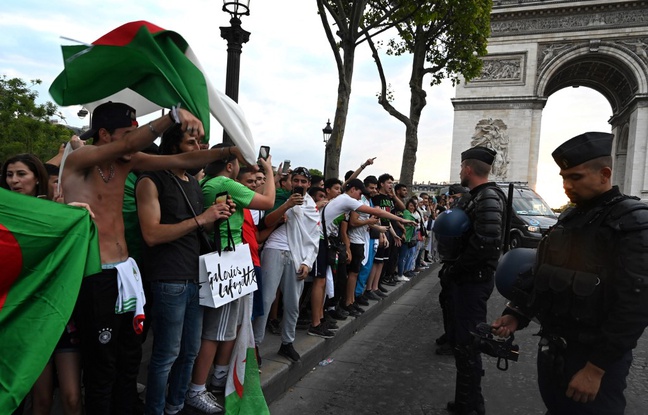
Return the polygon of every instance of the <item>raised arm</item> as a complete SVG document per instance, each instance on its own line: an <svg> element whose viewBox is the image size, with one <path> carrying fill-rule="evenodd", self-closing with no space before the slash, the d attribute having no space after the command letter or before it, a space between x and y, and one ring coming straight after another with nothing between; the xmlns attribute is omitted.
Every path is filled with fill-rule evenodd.
<svg viewBox="0 0 648 415"><path fill-rule="evenodd" d="M75 170L83 170L108 160L113 160L123 156L136 153L150 145L154 140L175 123L171 116L165 115L136 129L120 128L111 134L102 127L97 133L103 145L84 146L71 153L66 160L66 168L71 168ZM182 129L187 131L191 136L201 137L205 134L201 121L189 112L179 108L177 112L178 120L182 125Z"/></svg>
<svg viewBox="0 0 648 415"><path fill-rule="evenodd" d="M358 177L361 172L369 165L372 165L376 157L374 157L366 160L359 168L355 170L351 176L344 182L342 187L344 188L347 183L352 180Z"/></svg>

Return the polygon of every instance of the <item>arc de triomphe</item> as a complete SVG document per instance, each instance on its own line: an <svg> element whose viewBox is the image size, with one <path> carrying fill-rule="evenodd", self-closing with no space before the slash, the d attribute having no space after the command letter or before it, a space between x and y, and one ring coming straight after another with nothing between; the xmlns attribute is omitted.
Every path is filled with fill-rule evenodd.
<svg viewBox="0 0 648 415"><path fill-rule="evenodd" d="M534 188L536 183L542 110L551 94L566 87L587 86L599 92L610 102L613 114L609 121L612 132L615 136L613 148L614 166L613 180L624 192L648 200L648 1L606 0L494 0L491 18L491 33L481 75L470 82L459 84L453 101L454 117L451 177L458 177L460 153L470 146L480 144L495 148L499 154L493 166L492 179L504 181L525 181Z"/></svg>

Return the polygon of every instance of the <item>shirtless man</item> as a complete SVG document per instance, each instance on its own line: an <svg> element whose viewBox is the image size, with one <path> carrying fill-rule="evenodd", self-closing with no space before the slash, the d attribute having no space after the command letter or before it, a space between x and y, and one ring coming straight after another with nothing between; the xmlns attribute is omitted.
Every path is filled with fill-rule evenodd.
<svg viewBox="0 0 648 415"><path fill-rule="evenodd" d="M201 167L214 160L232 156L242 159L239 149L232 147L166 156L156 156L139 152L150 144L173 124L179 124L189 135L200 138L205 134L200 120L187 111L175 108L168 114L138 128L134 109L125 104L108 102L94 109L91 128L80 139L94 138L93 144L81 146L66 158L62 178L63 192L66 202L83 202L88 204L94 213L99 236L103 272L84 278L74 314L82 337L86 414L131 414L137 397L136 383L141 357L141 341L138 330L137 312L116 313L118 294L118 277L127 282L141 281L136 264L130 260L125 240L122 207L125 181L130 170L157 170ZM121 293L138 299L136 308L142 307L143 298L138 298L137 285L133 284L135 293ZM216 218L222 206L215 205L210 208Z"/></svg>

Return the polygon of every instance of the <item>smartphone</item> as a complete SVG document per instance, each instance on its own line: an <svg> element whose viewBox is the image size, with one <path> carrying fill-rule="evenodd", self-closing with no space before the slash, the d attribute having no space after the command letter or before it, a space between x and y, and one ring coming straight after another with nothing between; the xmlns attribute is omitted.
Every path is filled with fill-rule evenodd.
<svg viewBox="0 0 648 415"><path fill-rule="evenodd" d="M258 158L262 159L267 160L267 159L269 155L270 147L268 146L261 146L259 152Z"/></svg>
<svg viewBox="0 0 648 415"><path fill-rule="evenodd" d="M305 188L300 186L297 186L293 187L293 193L299 194L303 196L305 191Z"/></svg>
<svg viewBox="0 0 648 415"><path fill-rule="evenodd" d="M227 201L228 196L228 192L221 192L216 195L215 202L217 204L222 203L226 203Z"/></svg>
<svg viewBox="0 0 648 415"><path fill-rule="evenodd" d="M285 175L289 173L291 161L289 160L284 160L282 167L282 174Z"/></svg>

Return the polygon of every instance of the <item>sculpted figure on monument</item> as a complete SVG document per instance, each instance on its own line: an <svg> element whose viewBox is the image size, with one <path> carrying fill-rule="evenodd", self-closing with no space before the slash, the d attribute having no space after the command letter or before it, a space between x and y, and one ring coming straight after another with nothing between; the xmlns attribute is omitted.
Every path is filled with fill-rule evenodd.
<svg viewBox="0 0 648 415"><path fill-rule="evenodd" d="M495 179L506 180L508 171L508 156L509 138L507 132L507 125L500 119L493 120L492 118L479 120L475 128L475 132L472 137L471 146L481 146L490 148L498 152L492 165L491 174Z"/></svg>

